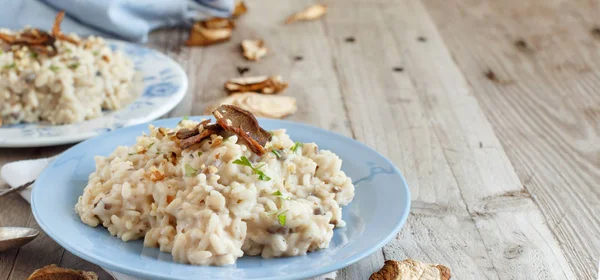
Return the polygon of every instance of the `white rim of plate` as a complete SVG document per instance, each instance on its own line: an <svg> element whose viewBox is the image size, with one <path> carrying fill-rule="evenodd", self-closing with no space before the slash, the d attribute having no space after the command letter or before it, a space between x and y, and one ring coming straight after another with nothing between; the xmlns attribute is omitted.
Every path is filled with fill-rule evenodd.
<svg viewBox="0 0 600 280"><path fill-rule="evenodd" d="M139 45L119 40L104 39L112 50L116 48L126 53L134 62L137 74L144 74L137 83L140 87L136 93L140 95L124 108L110 112L105 112L103 116L79 123L55 126L48 124L29 124L7 125L0 127L0 148L12 148L41 147L75 143L91 138L105 132L120 128L152 121L164 116L179 104L186 94L188 87L188 81L186 73L178 63L161 52ZM156 87L166 83L179 85L175 91L167 96L146 96L147 91L152 87ZM160 71L143 72L137 67L146 63L147 71L156 63L147 61L149 56L164 63L165 68ZM151 103L151 111L144 112L140 111L137 117L133 118L128 113L133 111L144 105L144 101L146 106ZM91 128L87 126L94 123L103 123ZM121 121L116 120L121 114L126 117ZM14 133L21 132L22 137L14 137ZM70 130L70 133L64 134L58 132L64 130ZM156 76L165 76L156 83ZM158 87L159 95L162 89ZM136 51L136 55L131 54ZM156 100L156 102L149 101Z"/></svg>

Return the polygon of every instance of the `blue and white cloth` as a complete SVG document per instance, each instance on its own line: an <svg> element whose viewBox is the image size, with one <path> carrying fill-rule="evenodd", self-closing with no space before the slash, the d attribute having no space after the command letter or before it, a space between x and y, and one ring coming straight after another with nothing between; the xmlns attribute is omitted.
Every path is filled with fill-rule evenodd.
<svg viewBox="0 0 600 280"><path fill-rule="evenodd" d="M211 17L226 17L230 16L235 6L235 0L0 0L0 28L20 29L26 26L30 26L46 30L50 30L57 12L63 10L67 14L61 28L65 33L75 32L80 35L98 35L106 37L114 37L136 42L145 42L150 31L156 28L181 25L191 25L193 22Z"/></svg>

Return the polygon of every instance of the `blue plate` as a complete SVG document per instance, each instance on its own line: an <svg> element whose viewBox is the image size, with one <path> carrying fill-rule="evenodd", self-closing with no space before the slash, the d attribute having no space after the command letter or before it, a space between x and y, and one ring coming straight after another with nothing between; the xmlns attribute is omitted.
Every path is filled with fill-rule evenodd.
<svg viewBox="0 0 600 280"><path fill-rule="evenodd" d="M53 239L67 250L80 257L105 268L134 276L152 279L295 279L316 276L345 267L377 251L396 235L407 218L410 207L410 193L404 178L396 167L387 159L366 145L335 133L307 125L286 121L267 119L259 119L261 126L267 129L285 128L294 141L317 143L321 149L330 149L343 160L342 170L353 179L356 188L354 200L343 209L343 219L348 223L345 228L335 229L329 248L297 257L266 259L244 256L231 266L217 267L195 266L173 262L171 255L154 248L144 248L142 241L124 242L112 236L102 227L93 228L83 224L73 208L87 183L89 174L95 170L94 155L108 156L118 145L133 145L137 136L148 131L146 123L113 131L88 140L69 149L52 162L39 176L33 189L32 198L33 213L40 227ZM174 127L180 119L168 119L152 122L154 126Z"/></svg>

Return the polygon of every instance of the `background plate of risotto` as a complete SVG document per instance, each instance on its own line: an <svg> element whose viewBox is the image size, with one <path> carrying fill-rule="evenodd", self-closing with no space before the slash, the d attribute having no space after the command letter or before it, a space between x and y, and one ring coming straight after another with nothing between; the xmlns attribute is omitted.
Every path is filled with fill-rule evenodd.
<svg viewBox="0 0 600 280"><path fill-rule="evenodd" d="M35 147L74 143L119 128L152 121L166 114L180 102L186 93L188 81L184 71L176 62L159 52L126 42L95 37L90 37L82 40L77 46L64 41L57 41L55 55L50 56L30 50L26 48L0 52L0 147Z"/></svg>
<svg viewBox="0 0 600 280"><path fill-rule="evenodd" d="M35 183L31 199L33 213L40 227L53 239L67 250L80 257L107 269L146 279L303 279L340 269L370 255L394 238L407 218L410 207L410 193L405 180L397 168L387 159L368 146L347 137L312 126L281 120L259 119L260 126L272 134L261 156L252 153L235 135L222 136L214 134L192 146L176 146L176 128L194 127L203 117L193 117L189 119L167 119L115 130L85 141L64 152L44 170Z"/></svg>

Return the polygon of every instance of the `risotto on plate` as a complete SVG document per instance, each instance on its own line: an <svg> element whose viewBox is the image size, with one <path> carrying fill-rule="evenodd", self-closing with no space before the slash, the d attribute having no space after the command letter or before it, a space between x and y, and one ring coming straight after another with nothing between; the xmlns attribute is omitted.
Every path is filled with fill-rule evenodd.
<svg viewBox="0 0 600 280"><path fill-rule="evenodd" d="M96 169L89 177L89 181L75 208L82 221L89 226L105 226L109 232L125 241L144 239L144 247L158 247L162 251L172 253L174 261L199 265L226 265L235 263L236 259L244 255L259 255L266 258L303 255L309 252L328 247L334 228L344 226L341 207L351 202L354 196L354 187L351 180L341 169L342 160L329 150L320 150L316 144L294 142L283 130L265 131L248 111L229 105L223 105L213 112L217 122L212 124L207 119L199 123L185 118L174 129L150 126L148 135L140 135L133 146L120 146L107 157L96 156Z"/></svg>
<svg viewBox="0 0 600 280"><path fill-rule="evenodd" d="M83 40L74 34L66 35L60 31L59 26L64 14L60 12L51 33L32 28L14 32L7 29L0 29L0 124L47 122L54 124L66 124L79 122L101 116L103 110L114 110L122 108L132 100L131 87L135 71L132 63L122 52L111 50L102 38L92 36Z"/></svg>

